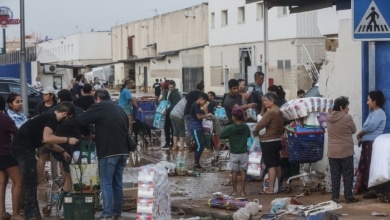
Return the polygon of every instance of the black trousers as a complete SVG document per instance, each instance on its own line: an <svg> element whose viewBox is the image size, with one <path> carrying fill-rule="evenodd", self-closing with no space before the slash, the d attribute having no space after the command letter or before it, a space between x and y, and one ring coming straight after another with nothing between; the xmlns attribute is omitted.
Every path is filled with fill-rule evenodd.
<svg viewBox="0 0 390 220"><path fill-rule="evenodd" d="M354 174L353 155L345 158L329 158L329 162L331 175L332 189L332 199L339 199L340 187L341 176L343 176L344 182L344 196L346 199L353 198L353 182Z"/></svg>

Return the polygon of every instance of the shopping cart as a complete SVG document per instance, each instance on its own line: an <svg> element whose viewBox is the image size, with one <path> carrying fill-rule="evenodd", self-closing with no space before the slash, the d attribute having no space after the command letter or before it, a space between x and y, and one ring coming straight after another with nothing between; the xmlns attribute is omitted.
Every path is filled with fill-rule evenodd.
<svg viewBox="0 0 390 220"><path fill-rule="evenodd" d="M146 146L150 147L152 145L159 145L161 141L160 139L161 137L161 131L154 127L153 124L154 118L156 114L156 99L152 97L148 96L140 98L138 104L140 108L141 106L142 112L139 112L135 107L134 110L134 114L135 120L137 119L148 126L151 131L151 135L150 138L146 135L144 134L140 135L140 141L141 139L140 146L142 147L146 147Z"/></svg>
<svg viewBox="0 0 390 220"><path fill-rule="evenodd" d="M304 194L307 195L311 194L312 192L319 191L325 193L325 189L324 184L322 180L325 174L314 171L311 167L312 163L322 160L323 156L324 140L324 135L325 131L320 129L316 129L315 131L299 132L286 128L286 134L288 138L287 143L287 149L289 161L291 163L299 163L301 168L301 174L290 177L287 181L287 193L292 191L290 184L291 181L295 179L301 179L304 187ZM314 183L309 185L308 186L307 182ZM308 163L308 167L304 165Z"/></svg>

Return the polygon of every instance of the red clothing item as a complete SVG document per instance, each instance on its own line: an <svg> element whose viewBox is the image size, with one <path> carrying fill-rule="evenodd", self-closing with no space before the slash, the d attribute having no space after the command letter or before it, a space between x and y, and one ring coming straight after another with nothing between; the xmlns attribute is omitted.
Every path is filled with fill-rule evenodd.
<svg viewBox="0 0 390 220"><path fill-rule="evenodd" d="M168 82L164 81L161 86L163 92L164 91L165 91L167 84L167 83Z"/></svg>

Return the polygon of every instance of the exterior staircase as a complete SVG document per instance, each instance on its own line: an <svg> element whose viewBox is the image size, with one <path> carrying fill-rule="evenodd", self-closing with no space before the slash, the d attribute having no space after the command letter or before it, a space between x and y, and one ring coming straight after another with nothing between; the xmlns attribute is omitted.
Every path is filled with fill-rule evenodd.
<svg viewBox="0 0 390 220"><path fill-rule="evenodd" d="M302 61L303 66L304 66L308 73L310 78L311 78L312 82L318 82L319 77L319 73L317 68L310 55L305 45L301 45L301 49Z"/></svg>

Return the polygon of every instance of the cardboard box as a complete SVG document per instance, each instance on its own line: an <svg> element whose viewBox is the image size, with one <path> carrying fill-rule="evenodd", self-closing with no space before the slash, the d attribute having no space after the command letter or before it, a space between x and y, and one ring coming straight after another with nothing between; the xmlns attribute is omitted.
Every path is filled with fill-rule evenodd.
<svg viewBox="0 0 390 220"><path fill-rule="evenodd" d="M138 192L138 188L136 187L132 188L127 188L123 189L123 206L122 210L124 211L128 211L133 210L137 208L137 202Z"/></svg>

